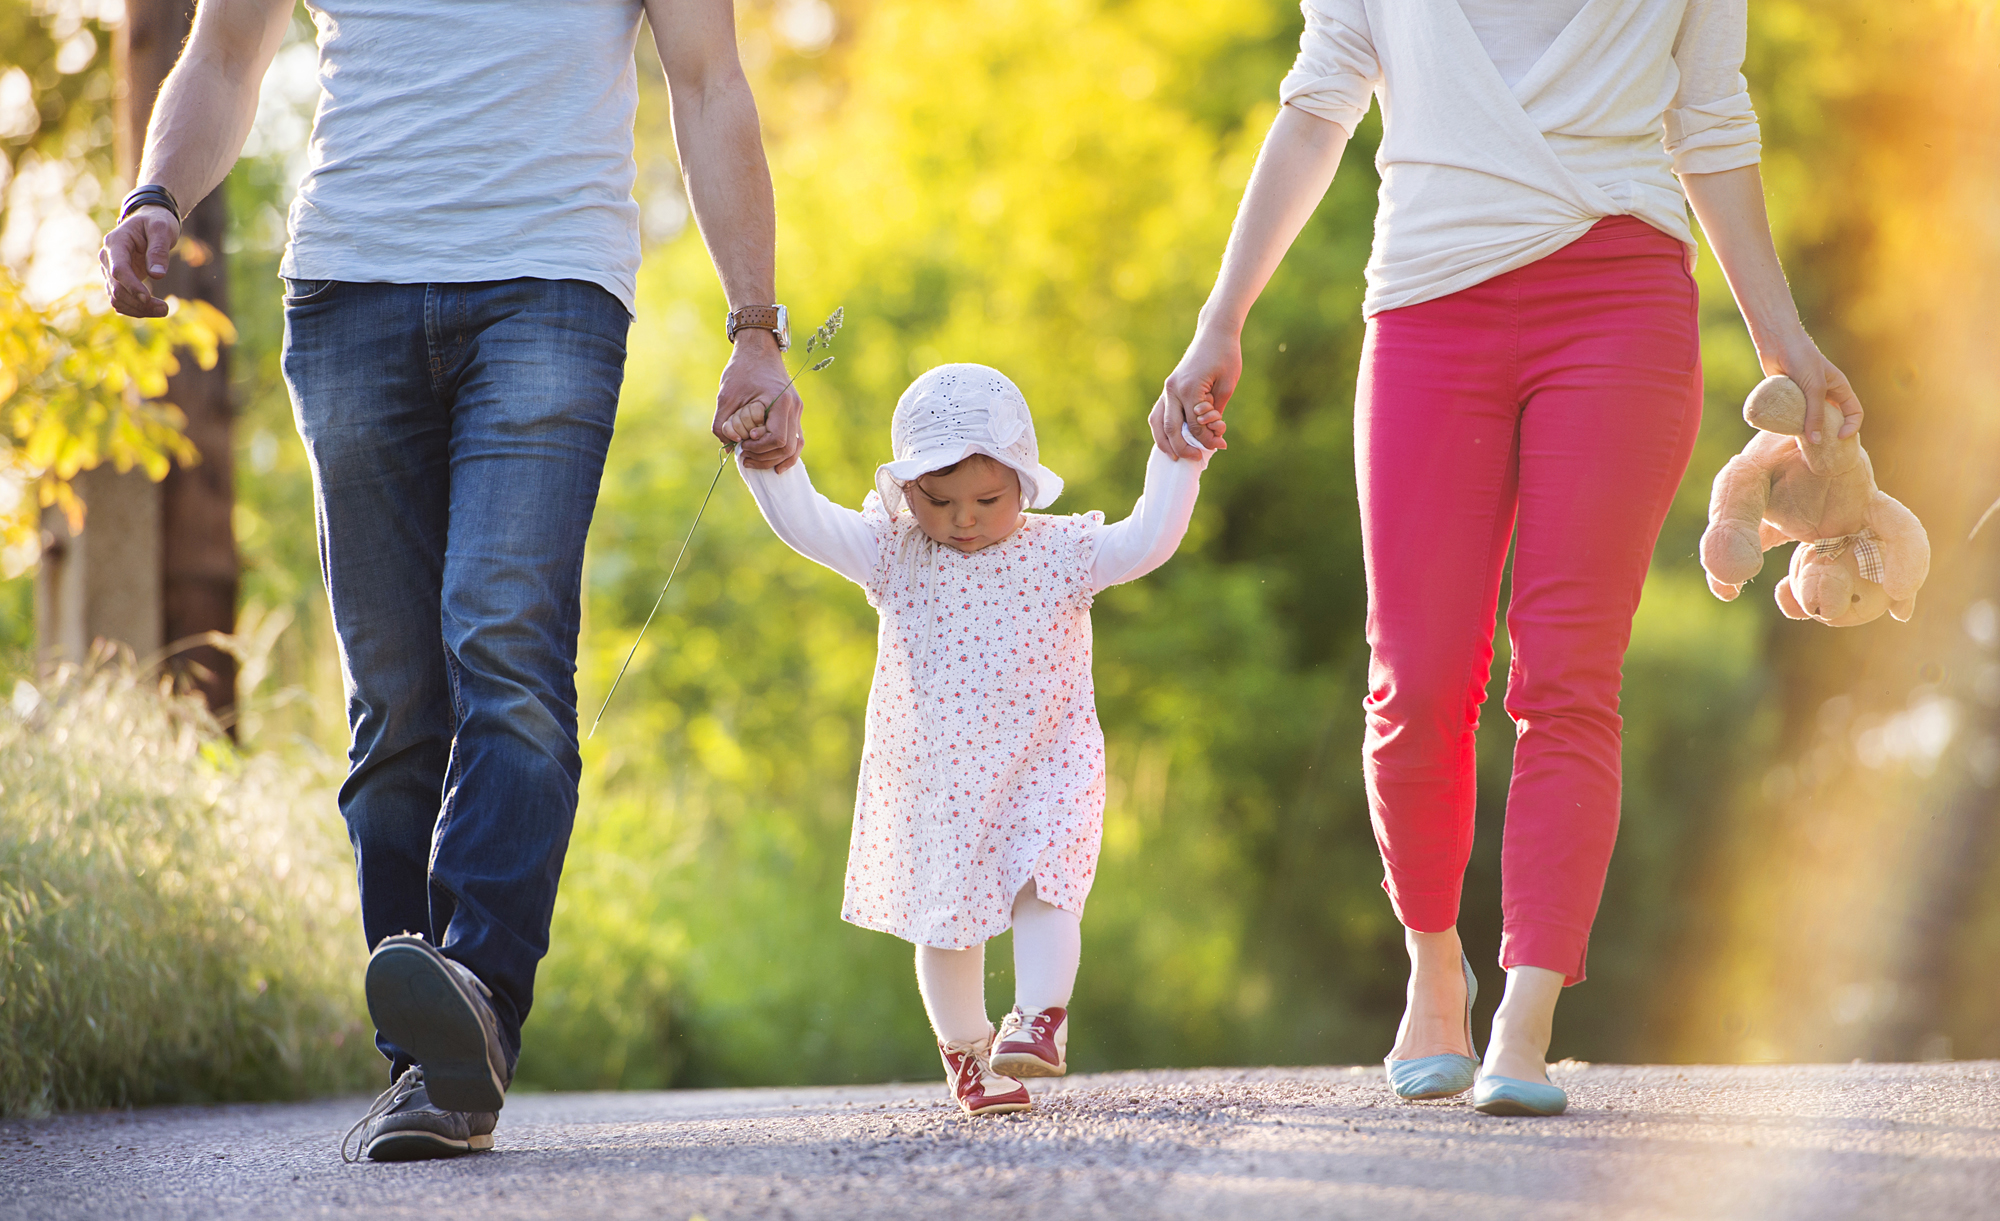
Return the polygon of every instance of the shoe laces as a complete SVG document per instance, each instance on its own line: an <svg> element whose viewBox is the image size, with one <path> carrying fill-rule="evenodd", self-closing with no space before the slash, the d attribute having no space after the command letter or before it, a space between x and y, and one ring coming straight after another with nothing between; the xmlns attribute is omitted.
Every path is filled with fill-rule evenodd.
<svg viewBox="0 0 2000 1221"><path fill-rule="evenodd" d="M1052 1018L1045 1010L1025 1010L1017 1006L1003 1018L996 1042L1005 1042L1026 1030L1029 1038L1039 1040L1048 1034L1046 1027Z"/></svg>
<svg viewBox="0 0 2000 1221"><path fill-rule="evenodd" d="M989 1072L988 1062L994 1036L990 1033L980 1040L959 1042L942 1042L941 1046L952 1068L955 1092L962 1094L982 1085Z"/></svg>
<svg viewBox="0 0 2000 1221"><path fill-rule="evenodd" d="M963 1095L980 1086L985 1075L985 1067L976 1057L967 1055L960 1058L956 1070L956 1079L954 1083L957 1093Z"/></svg>
<svg viewBox="0 0 2000 1221"><path fill-rule="evenodd" d="M376 1098L370 1108L344 1135L340 1146L343 1163L352 1164L361 1160L364 1146L357 1144L351 1157L349 1153L349 1145L357 1134L375 1119L392 1111L424 1086L421 1067L413 1066L404 1071L393 1083Z"/></svg>

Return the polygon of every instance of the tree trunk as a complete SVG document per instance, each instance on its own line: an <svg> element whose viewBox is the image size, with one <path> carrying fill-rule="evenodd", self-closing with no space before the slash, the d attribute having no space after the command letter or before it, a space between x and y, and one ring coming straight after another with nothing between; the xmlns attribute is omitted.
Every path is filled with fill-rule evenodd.
<svg viewBox="0 0 2000 1221"><path fill-rule="evenodd" d="M222 351L214 368L205 371L189 359L169 384L169 397L188 417L188 436L200 455L191 468L175 464L161 486L161 636L172 653L166 665L182 680L201 692L212 712L233 726L237 664L231 655L207 643L176 649L179 643L209 632L234 632L240 568L233 538L233 413L229 390L227 349ZM195 208L185 224L182 255L168 279L169 290L183 297L204 300L227 312L226 278L222 243L226 220L225 202L219 190Z"/></svg>
<svg viewBox="0 0 2000 1221"><path fill-rule="evenodd" d="M140 470L121 473L105 465L79 474L74 487L88 508L87 530L73 535L64 512L56 508L43 512L44 544L36 576L36 630L41 661L46 666L86 660L98 640L126 646L143 659L161 647L160 552L160 489Z"/></svg>
<svg viewBox="0 0 2000 1221"><path fill-rule="evenodd" d="M240 568L233 538L232 410L226 349L213 369L203 371L190 359L169 383L168 399L184 412L199 461L189 468L176 464L159 489L160 564L158 569L161 643L171 651L167 666L184 682L203 694L211 710L228 723L234 711L236 667L233 657L211 645L182 645L207 632L233 633ZM120 101L122 167L128 180L134 175L154 100L191 30L193 0L127 0L122 42L125 91ZM220 188L196 206L184 222L182 246L162 287L167 294L207 301L227 313L227 279L223 244L228 213Z"/></svg>

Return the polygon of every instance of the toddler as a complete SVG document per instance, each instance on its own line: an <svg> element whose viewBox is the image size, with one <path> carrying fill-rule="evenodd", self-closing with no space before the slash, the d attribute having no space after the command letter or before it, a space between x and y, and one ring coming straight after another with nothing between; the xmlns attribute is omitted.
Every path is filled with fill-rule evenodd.
<svg viewBox="0 0 2000 1221"><path fill-rule="evenodd" d="M787 545L862 586L881 619L841 917L914 943L918 983L956 1102L972 1116L1027 1110L1032 1102L1021 1079L1066 1073L1067 1011L1080 954L1080 917L1094 877L1105 801L1103 740L1094 705L1089 607L1098 590L1147 574L1171 556L1187 528L1209 450L1188 461L1151 451L1142 497L1127 520L1107 526L1101 513L1063 516L1028 513L1056 500L1063 481L1041 463L1029 409L1013 382L992 368L957 363L932 369L903 392L890 425L893 454L858 513L817 494L801 461L782 474L738 466L768 523ZM984 999L984 942L1013 928L1017 1003L995 1032ZM752 436L762 416L741 412L722 429L734 441ZM1199 421L1205 436L1220 441L1220 417L1211 409Z"/></svg>

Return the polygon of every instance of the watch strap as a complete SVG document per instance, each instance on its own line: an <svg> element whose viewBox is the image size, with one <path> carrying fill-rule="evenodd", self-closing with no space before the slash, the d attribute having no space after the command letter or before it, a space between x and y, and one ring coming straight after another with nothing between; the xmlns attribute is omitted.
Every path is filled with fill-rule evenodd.
<svg viewBox="0 0 2000 1221"><path fill-rule="evenodd" d="M177 221L183 221L185 217L172 193L163 186L154 183L140 186L128 194L121 204L120 217L121 221L139 208L149 206L163 206L174 215Z"/></svg>
<svg viewBox="0 0 2000 1221"><path fill-rule="evenodd" d="M777 332L780 328L780 311L777 305L772 306L748 307L732 311L728 316L726 327L728 338L733 340L737 332L745 328L762 329Z"/></svg>

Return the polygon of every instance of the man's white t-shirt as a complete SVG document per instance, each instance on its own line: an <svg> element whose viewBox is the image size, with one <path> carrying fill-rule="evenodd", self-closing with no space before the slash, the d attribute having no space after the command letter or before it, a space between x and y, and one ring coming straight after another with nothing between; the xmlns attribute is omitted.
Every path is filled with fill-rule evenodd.
<svg viewBox="0 0 2000 1221"><path fill-rule="evenodd" d="M638 90L634 54L642 13L642 0L307 0L318 30L320 101L315 117L307 169L290 212L291 239L279 271L289 278L401 283L470 282L526 277L583 280L603 286L632 309L640 251L632 137Z"/></svg>

